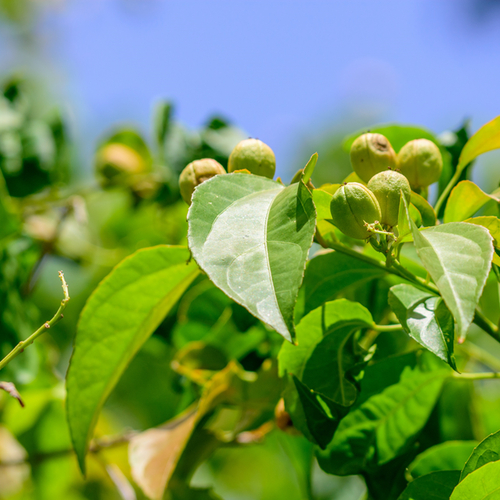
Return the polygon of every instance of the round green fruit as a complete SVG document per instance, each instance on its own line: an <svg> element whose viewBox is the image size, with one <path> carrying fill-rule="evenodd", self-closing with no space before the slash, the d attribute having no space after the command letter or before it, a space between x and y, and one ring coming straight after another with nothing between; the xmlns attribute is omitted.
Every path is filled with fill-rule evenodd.
<svg viewBox="0 0 500 500"><path fill-rule="evenodd" d="M179 178L179 186L181 195L185 202L189 205L191 204L191 200L194 190L198 185L216 175L225 174L226 172L223 166L215 160L211 159L201 159L192 162L185 167Z"/></svg>
<svg viewBox="0 0 500 500"><path fill-rule="evenodd" d="M380 223L390 226L396 226L398 222L399 209L401 192L402 192L409 205L411 196L411 190L409 182L405 176L393 170L387 170L374 175L368 183L368 188L376 197L380 207L381 215Z"/></svg>
<svg viewBox="0 0 500 500"><path fill-rule="evenodd" d="M238 143L231 153L228 162L228 172L232 172L245 169L253 174L263 176L272 179L274 176L276 168L276 162L274 153L270 147L258 139L247 139Z"/></svg>
<svg viewBox="0 0 500 500"><path fill-rule="evenodd" d="M366 222L370 224L380 220L381 216L380 208L376 197L367 187L359 183L353 182L342 185L334 194L330 206L333 223L346 235L358 239L365 239L370 238L371 234L364 225Z"/></svg>
<svg viewBox="0 0 500 500"><path fill-rule="evenodd" d="M353 143L351 147L350 156L353 169L356 173L364 182L368 182L374 175L389 168L396 169L397 157L390 143L387 138L380 134L374 133L367 133L358 137Z"/></svg>
<svg viewBox="0 0 500 500"><path fill-rule="evenodd" d="M425 139L416 139L405 144L398 154L398 167L402 174L407 177L413 190L419 190L428 186L439 180L442 171L443 163L440 151L436 144L429 140Z"/></svg>

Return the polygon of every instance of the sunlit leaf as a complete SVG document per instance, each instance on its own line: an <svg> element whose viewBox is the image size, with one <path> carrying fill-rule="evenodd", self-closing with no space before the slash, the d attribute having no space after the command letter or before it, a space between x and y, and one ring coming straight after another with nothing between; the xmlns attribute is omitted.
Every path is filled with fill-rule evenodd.
<svg viewBox="0 0 500 500"><path fill-rule="evenodd" d="M458 342L464 342L467 331L474 317L476 307L487 279L491 266L491 261L494 250L491 237L488 231L483 227L461 222L456 222L444 224L419 231L414 223L410 221L416 250L424 267L428 272L436 285L443 299L454 318L457 326Z"/></svg>
<svg viewBox="0 0 500 500"><path fill-rule="evenodd" d="M301 181L286 188L280 184L260 176L240 174L228 174L216 176L200 185L195 191L192 204L188 214L189 228L188 239L194 258L215 284L234 300L244 306L254 315L271 326L287 340L292 341L294 336L293 313L299 288L302 282L305 264L312 241L315 227L315 212L311 194Z"/></svg>
<svg viewBox="0 0 500 500"><path fill-rule="evenodd" d="M464 180L456 185L451 192L446 205L444 216L444 222L460 222L471 217L481 208L490 201L500 201L500 192L496 192L490 195L486 194L477 185L470 181Z"/></svg>
<svg viewBox="0 0 500 500"><path fill-rule="evenodd" d="M500 487L499 483L500 471L500 461L494 461L487 464L472 472L458 483L449 500L495 500L500 498Z"/></svg>
<svg viewBox="0 0 500 500"><path fill-rule="evenodd" d="M478 156L489 151L500 148L500 116L498 116L484 125L470 138L463 148L458 162L457 170L461 171L465 168L467 164L474 160Z"/></svg>
<svg viewBox="0 0 500 500"><path fill-rule="evenodd" d="M189 263L189 251L182 247L159 246L138 251L120 263L103 281L89 299L81 315L75 342L75 348L67 377L67 412L73 443L82 471L85 471L85 456L100 409L130 361L142 345L146 341L199 272L195 262Z"/></svg>
<svg viewBox="0 0 500 500"><path fill-rule="evenodd" d="M412 191L411 194L411 204L414 205L419 212L422 218L422 222L424 226L435 226L437 217L433 207L431 206L425 198L418 194Z"/></svg>

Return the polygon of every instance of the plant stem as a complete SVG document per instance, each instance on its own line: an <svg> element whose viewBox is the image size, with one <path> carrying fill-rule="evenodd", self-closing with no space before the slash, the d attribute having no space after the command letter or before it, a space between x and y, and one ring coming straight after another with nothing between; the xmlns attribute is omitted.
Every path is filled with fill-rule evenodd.
<svg viewBox="0 0 500 500"><path fill-rule="evenodd" d="M441 194L434 208L437 216L439 216L439 212L447 197L459 179L463 169L457 170L450 180L448 184L444 190Z"/></svg>
<svg viewBox="0 0 500 500"><path fill-rule="evenodd" d="M460 346L460 349L469 357L493 370L496 370L500 371L500 359L499 359L482 348L471 342L468 342Z"/></svg>
<svg viewBox="0 0 500 500"><path fill-rule="evenodd" d="M392 260L391 267L387 267L384 263L354 250L338 242L325 242L322 238L318 238L317 232L317 240L323 247L333 249L339 252L368 263L374 267L378 268L386 272L400 277L420 288L437 295L441 295L436 287L410 272L395 260ZM500 342L500 333L498 328L490 321L476 308L473 322L498 342Z"/></svg>
<svg viewBox="0 0 500 500"><path fill-rule="evenodd" d="M371 327L374 331L381 332L388 332L401 330L403 329L401 325L400 324L380 325L376 325L376 324Z"/></svg>
<svg viewBox="0 0 500 500"><path fill-rule="evenodd" d="M63 272L59 270L59 277L61 280L64 298L63 298L59 307L52 319L46 322L29 337L25 340L18 343L0 362L0 370L4 368L7 364L19 354L24 351L24 349L30 345L41 335L48 329L58 322L59 320L63 318L62 312L65 308L67 303L70 299L69 295L68 286L65 280Z"/></svg>
<svg viewBox="0 0 500 500"><path fill-rule="evenodd" d="M496 372L486 372L484 373L465 373L461 374L453 373L452 377L459 380L477 380L496 379L500 378L500 373Z"/></svg>

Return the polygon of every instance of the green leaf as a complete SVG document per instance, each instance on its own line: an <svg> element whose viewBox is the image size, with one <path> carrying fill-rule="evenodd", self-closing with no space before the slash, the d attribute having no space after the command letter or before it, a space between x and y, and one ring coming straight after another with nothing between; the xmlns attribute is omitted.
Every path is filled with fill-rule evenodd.
<svg viewBox="0 0 500 500"><path fill-rule="evenodd" d="M314 171L318 158L318 153L314 153L309 160L304 169L304 174L302 180L304 184L307 184L311 177Z"/></svg>
<svg viewBox="0 0 500 500"><path fill-rule="evenodd" d="M500 499L500 461L487 463L487 464L471 473L457 485L452 494L449 500L496 500Z"/></svg>
<svg viewBox="0 0 500 500"><path fill-rule="evenodd" d="M373 320L369 311L360 304L341 299L326 304L305 316L296 328L298 346L284 343L278 356L280 372L282 376L287 372L293 375L298 395L289 388L285 399L288 410L295 425L312 441L318 443L323 449L330 440L334 431L358 395L358 386L355 376L363 367L367 353L357 345L353 338L353 333L361 328L373 326ZM320 404L318 397L329 408L328 412ZM329 425L330 432L325 434L325 429ZM304 430L305 424L309 432Z"/></svg>
<svg viewBox="0 0 500 500"><path fill-rule="evenodd" d="M468 223L479 225L486 228L490 233L493 239L493 243L495 247L500 248L500 218L493 216L481 216L479 217L470 218L464 221Z"/></svg>
<svg viewBox="0 0 500 500"><path fill-rule="evenodd" d="M500 460L500 431L499 431L486 437L473 451L462 470L461 479L462 480L476 469L478 469L488 463Z"/></svg>
<svg viewBox="0 0 500 500"><path fill-rule="evenodd" d="M343 299L339 299L327 303L311 312L300 321L296 328L297 340L297 345L283 344L278 356L280 375L283 376L287 371L302 380L308 359L327 334L334 334L347 326L360 328L373 326L373 320L369 311L361 304ZM310 385L310 389L315 389L314 385Z"/></svg>
<svg viewBox="0 0 500 500"><path fill-rule="evenodd" d="M411 194L411 204L415 206L422 218L422 222L424 226L432 226L436 225L437 216L433 208L424 197L412 191Z"/></svg>
<svg viewBox="0 0 500 500"><path fill-rule="evenodd" d="M339 422L335 422L328 414L325 409L320 403L316 394L305 385L296 377L292 376L293 381L296 389L307 427L313 438L313 442L315 442L324 450L331 440ZM292 420L295 424L294 414L291 414Z"/></svg>
<svg viewBox="0 0 500 500"><path fill-rule="evenodd" d="M139 251L122 261L101 283L91 296L81 314L75 341L75 347L67 377L67 412L73 443L81 469L85 473L85 457L99 411L131 359L157 327L199 272L194 262L189 263L189 252L185 247L158 246Z"/></svg>
<svg viewBox="0 0 500 500"><path fill-rule="evenodd" d="M308 263L296 310L296 318L299 319L306 314L320 306L324 303L335 298L337 294L350 286L362 284L385 275L384 270L369 263L338 252L333 251L324 253L315 257Z"/></svg>
<svg viewBox="0 0 500 500"><path fill-rule="evenodd" d="M449 372L436 357L424 351L419 354L417 366L405 366L398 382L365 399L342 420L332 441L324 452L319 452L317 456L321 468L331 474L341 475L360 474L388 462L406 451L427 421L441 391L444 380L448 377ZM370 386L378 376L378 364L366 368L361 387L362 395L366 383Z"/></svg>
<svg viewBox="0 0 500 500"><path fill-rule="evenodd" d="M472 452L477 443L476 441L448 441L427 449L423 453L419 454L416 458L408 467L408 471L411 476L415 478L437 471L444 470L451 471L461 470Z"/></svg>
<svg viewBox="0 0 500 500"><path fill-rule="evenodd" d="M423 291L411 285L400 284L392 287L389 293L389 303L406 333L423 346L432 352L456 370L454 355L454 321L443 300L439 297Z"/></svg>
<svg viewBox="0 0 500 500"><path fill-rule="evenodd" d="M316 209L317 215L317 221L331 219L331 215L330 206L333 195L327 192L320 189L314 189L312 195L313 193L313 201Z"/></svg>
<svg viewBox="0 0 500 500"><path fill-rule="evenodd" d="M419 231L412 222L412 230L416 249L424 267L429 273L456 322L458 338L458 342L463 342L475 313L475 309L485 284L490 269L493 252L492 238L487 230L483 227L461 222L453 222Z"/></svg>
<svg viewBox="0 0 500 500"><path fill-rule="evenodd" d="M272 327L286 339L292 342L294 335L293 313L315 227L315 212L311 194L301 181L286 188L280 184L260 176L236 173L216 176L196 188L188 215L189 227L188 237L190 248L196 261L215 284L234 300L244 306L254 315Z"/></svg>
<svg viewBox="0 0 500 500"><path fill-rule="evenodd" d="M411 482L397 500L449 500L451 494L458 483L460 478L460 472L457 470L441 470L422 476Z"/></svg>
<svg viewBox="0 0 500 500"><path fill-rule="evenodd" d="M500 148L500 116L498 116L484 125L468 140L462 150L457 167L457 171L461 171L472 161L478 156L489 151Z"/></svg>
<svg viewBox="0 0 500 500"><path fill-rule="evenodd" d="M161 102L156 105L154 112L154 130L156 142L160 149L164 147L165 140L168 134L170 128L172 115L172 104L168 102Z"/></svg>
<svg viewBox="0 0 500 500"><path fill-rule="evenodd" d="M444 216L444 222L460 222L471 217L488 202L493 200L499 203L500 199L500 193L496 192L490 195L482 191L477 185L470 181L464 180L456 185L451 192L446 205Z"/></svg>

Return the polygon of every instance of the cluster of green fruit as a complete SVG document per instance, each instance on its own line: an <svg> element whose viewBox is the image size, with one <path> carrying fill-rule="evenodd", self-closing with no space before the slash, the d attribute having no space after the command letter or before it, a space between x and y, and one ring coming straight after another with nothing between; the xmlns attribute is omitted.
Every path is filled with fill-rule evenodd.
<svg viewBox="0 0 500 500"><path fill-rule="evenodd" d="M408 142L397 155L387 138L380 134L367 133L357 138L352 145L350 153L351 161L354 171L362 182L347 182L335 191L331 203L332 222L346 235L358 239L368 239L373 233L368 225L379 224L390 230L398 224L399 206L402 195L409 204L412 190L418 193L425 193L428 186L439 180L443 164L440 151L434 143L426 139L419 139Z"/></svg>
<svg viewBox="0 0 500 500"><path fill-rule="evenodd" d="M275 176L276 164L275 155L270 147L258 139L246 139L237 144L229 156L228 165L228 172L245 171L252 174L267 177L271 179ZM187 165L180 175L179 182L180 193L183 199L190 205L192 196L195 188L203 182L216 175L223 174L227 172L220 163L213 159L206 158L194 161Z"/></svg>
<svg viewBox="0 0 500 500"><path fill-rule="evenodd" d="M397 155L387 138L380 134L367 133L360 136L353 143L350 154L353 169L361 182L349 182L342 185L335 191L331 203L332 222L346 235L358 239L368 239L373 233L369 225L378 224L389 230L397 226L401 196L404 196L409 204L412 190L418 193L425 193L429 185L439 180L442 168L442 158L438 147L432 142L426 139L419 139L408 142ZM231 153L228 163L228 172L244 171L273 179L276 165L274 153L271 148L258 139L247 139L239 143ZM181 194L186 203L190 204L195 187L213 176L226 173L224 167L215 160L206 158L194 161L187 165L180 176L179 185Z"/></svg>

